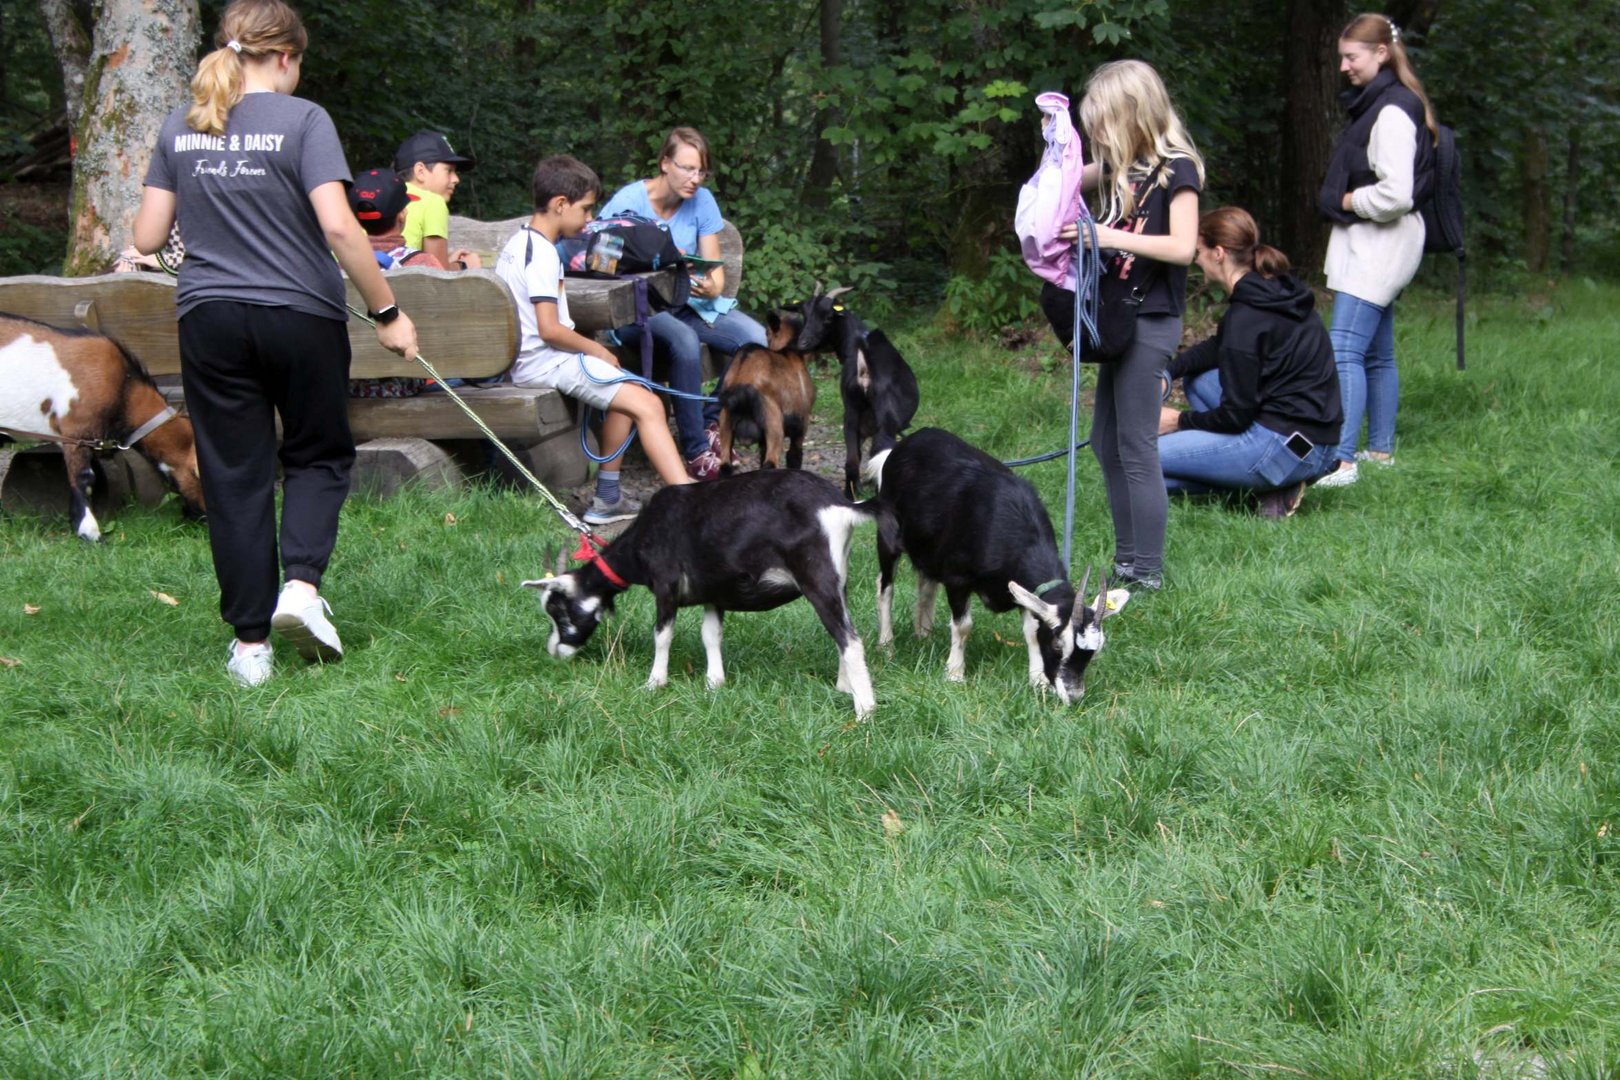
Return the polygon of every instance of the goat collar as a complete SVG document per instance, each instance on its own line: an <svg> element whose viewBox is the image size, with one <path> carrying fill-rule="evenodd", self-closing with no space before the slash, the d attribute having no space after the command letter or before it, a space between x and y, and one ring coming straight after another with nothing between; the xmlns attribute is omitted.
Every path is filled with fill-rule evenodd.
<svg viewBox="0 0 1620 1080"><path fill-rule="evenodd" d="M177 413L173 407L167 406L132 432L123 443L118 444L117 448L121 450L129 450L159 427L176 417Z"/></svg>
<svg viewBox="0 0 1620 1080"><path fill-rule="evenodd" d="M571 556L572 561L589 562L594 564L609 582L618 588L627 590L630 586L622 577L613 570L602 556L596 546L597 541L593 535L582 533L580 545Z"/></svg>
<svg viewBox="0 0 1620 1080"><path fill-rule="evenodd" d="M1035 587L1032 592L1038 596L1059 585L1065 583L1065 579L1059 578L1047 581Z"/></svg>

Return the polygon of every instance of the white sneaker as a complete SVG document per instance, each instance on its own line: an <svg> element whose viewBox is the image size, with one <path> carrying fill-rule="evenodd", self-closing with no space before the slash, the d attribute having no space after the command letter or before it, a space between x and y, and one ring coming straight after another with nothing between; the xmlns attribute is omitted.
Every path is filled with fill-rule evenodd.
<svg viewBox="0 0 1620 1080"><path fill-rule="evenodd" d="M229 647L230 653L227 665L227 672L238 684L249 687L261 685L269 679L272 673L272 649L267 641L249 645L233 640Z"/></svg>
<svg viewBox="0 0 1620 1080"><path fill-rule="evenodd" d="M1355 483L1358 478L1358 469L1355 462L1345 463L1341 461L1337 469L1315 481L1315 486L1322 488L1334 488L1345 487Z"/></svg>
<svg viewBox="0 0 1620 1080"><path fill-rule="evenodd" d="M324 599L318 596L312 596L290 583L282 591L270 623L307 661L334 662L342 658L343 650L338 634L328 618L332 611Z"/></svg>
<svg viewBox="0 0 1620 1080"><path fill-rule="evenodd" d="M1379 456L1373 452L1365 450L1355 452L1354 458L1358 462L1366 462L1382 466L1392 466L1396 463L1393 455Z"/></svg>

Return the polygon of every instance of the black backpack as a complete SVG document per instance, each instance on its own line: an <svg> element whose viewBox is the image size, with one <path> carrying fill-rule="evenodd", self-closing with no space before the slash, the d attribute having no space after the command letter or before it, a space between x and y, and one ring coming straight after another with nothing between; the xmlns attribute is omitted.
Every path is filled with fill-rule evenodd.
<svg viewBox="0 0 1620 1080"><path fill-rule="evenodd" d="M1434 158L1434 182L1431 194L1419 207L1425 226L1424 252L1450 253L1456 256L1458 271L1456 329L1457 367L1461 371L1465 368L1464 345L1464 311L1466 290L1464 224L1462 199L1461 166L1453 129L1445 125L1439 125Z"/></svg>
<svg viewBox="0 0 1620 1080"><path fill-rule="evenodd" d="M559 250L566 273L574 275L616 276L621 274L649 272L675 265L685 259L665 225L630 211L590 221L580 235L560 241Z"/></svg>

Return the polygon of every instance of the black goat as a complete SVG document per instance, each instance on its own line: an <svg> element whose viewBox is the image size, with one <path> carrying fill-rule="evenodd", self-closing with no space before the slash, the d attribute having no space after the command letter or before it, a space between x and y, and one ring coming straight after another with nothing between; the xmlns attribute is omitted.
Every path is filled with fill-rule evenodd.
<svg viewBox="0 0 1620 1080"><path fill-rule="evenodd" d="M815 400L815 388L808 371L805 355L794 346L803 324L800 316L792 312L770 313L768 347L745 345L737 350L727 368L718 393L721 476L730 476L733 440L759 443L761 450L761 469L780 466L785 440L787 468L801 468L804 436Z"/></svg>
<svg viewBox="0 0 1620 1080"><path fill-rule="evenodd" d="M859 485L861 445L866 438L872 438L871 456L893 447L914 416L920 400L915 373L881 330L870 329L837 300L849 288L838 288L822 295L818 284L816 294L799 306L805 322L796 344L801 352L835 351L841 364L840 392L844 408L843 430L846 445L845 496L854 498Z"/></svg>
<svg viewBox="0 0 1620 1080"><path fill-rule="evenodd" d="M665 686L676 612L681 606L704 605L702 637L707 657L707 683L713 689L725 682L721 653L722 621L725 611L768 611L804 595L839 648L838 689L852 694L857 717L869 716L875 703L861 640L848 615L846 593L849 548L854 527L876 515L843 499L831 481L801 470L772 470L748 473L707 484L667 487L655 493L633 523L594 560L574 572L563 573L559 554L558 576L522 582L538 591L540 603L553 624L547 647L552 656L570 658L586 643L604 614L612 612L614 597L636 583L649 587L655 598L654 655L648 688Z"/></svg>
<svg viewBox="0 0 1620 1080"><path fill-rule="evenodd" d="M909 557L919 576L915 624L918 637L931 631L937 588L944 585L952 616L952 637L945 677L954 682L964 678L966 640L972 624L969 606L974 593L994 613L1022 607L1031 685L1053 688L1066 704L1083 695L1085 669L1104 644L1101 622L1125 606L1130 592L1107 589L1106 575L1093 605L1083 602L1090 571L1081 582L1079 600L1058 555L1050 518L1032 485L995 459L946 431L929 428L912 433L892 451L874 456L869 468L880 494L865 505L880 509L878 603L880 648L893 645L891 610L895 561L903 553Z"/></svg>

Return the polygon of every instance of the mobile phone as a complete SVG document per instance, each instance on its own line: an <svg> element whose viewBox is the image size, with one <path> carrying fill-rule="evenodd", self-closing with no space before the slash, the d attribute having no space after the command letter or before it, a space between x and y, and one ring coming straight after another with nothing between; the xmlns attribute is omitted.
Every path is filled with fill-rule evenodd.
<svg viewBox="0 0 1620 1080"><path fill-rule="evenodd" d="M1297 431L1288 436L1285 442L1286 447L1298 458L1302 460L1308 456L1314 448L1314 443Z"/></svg>

